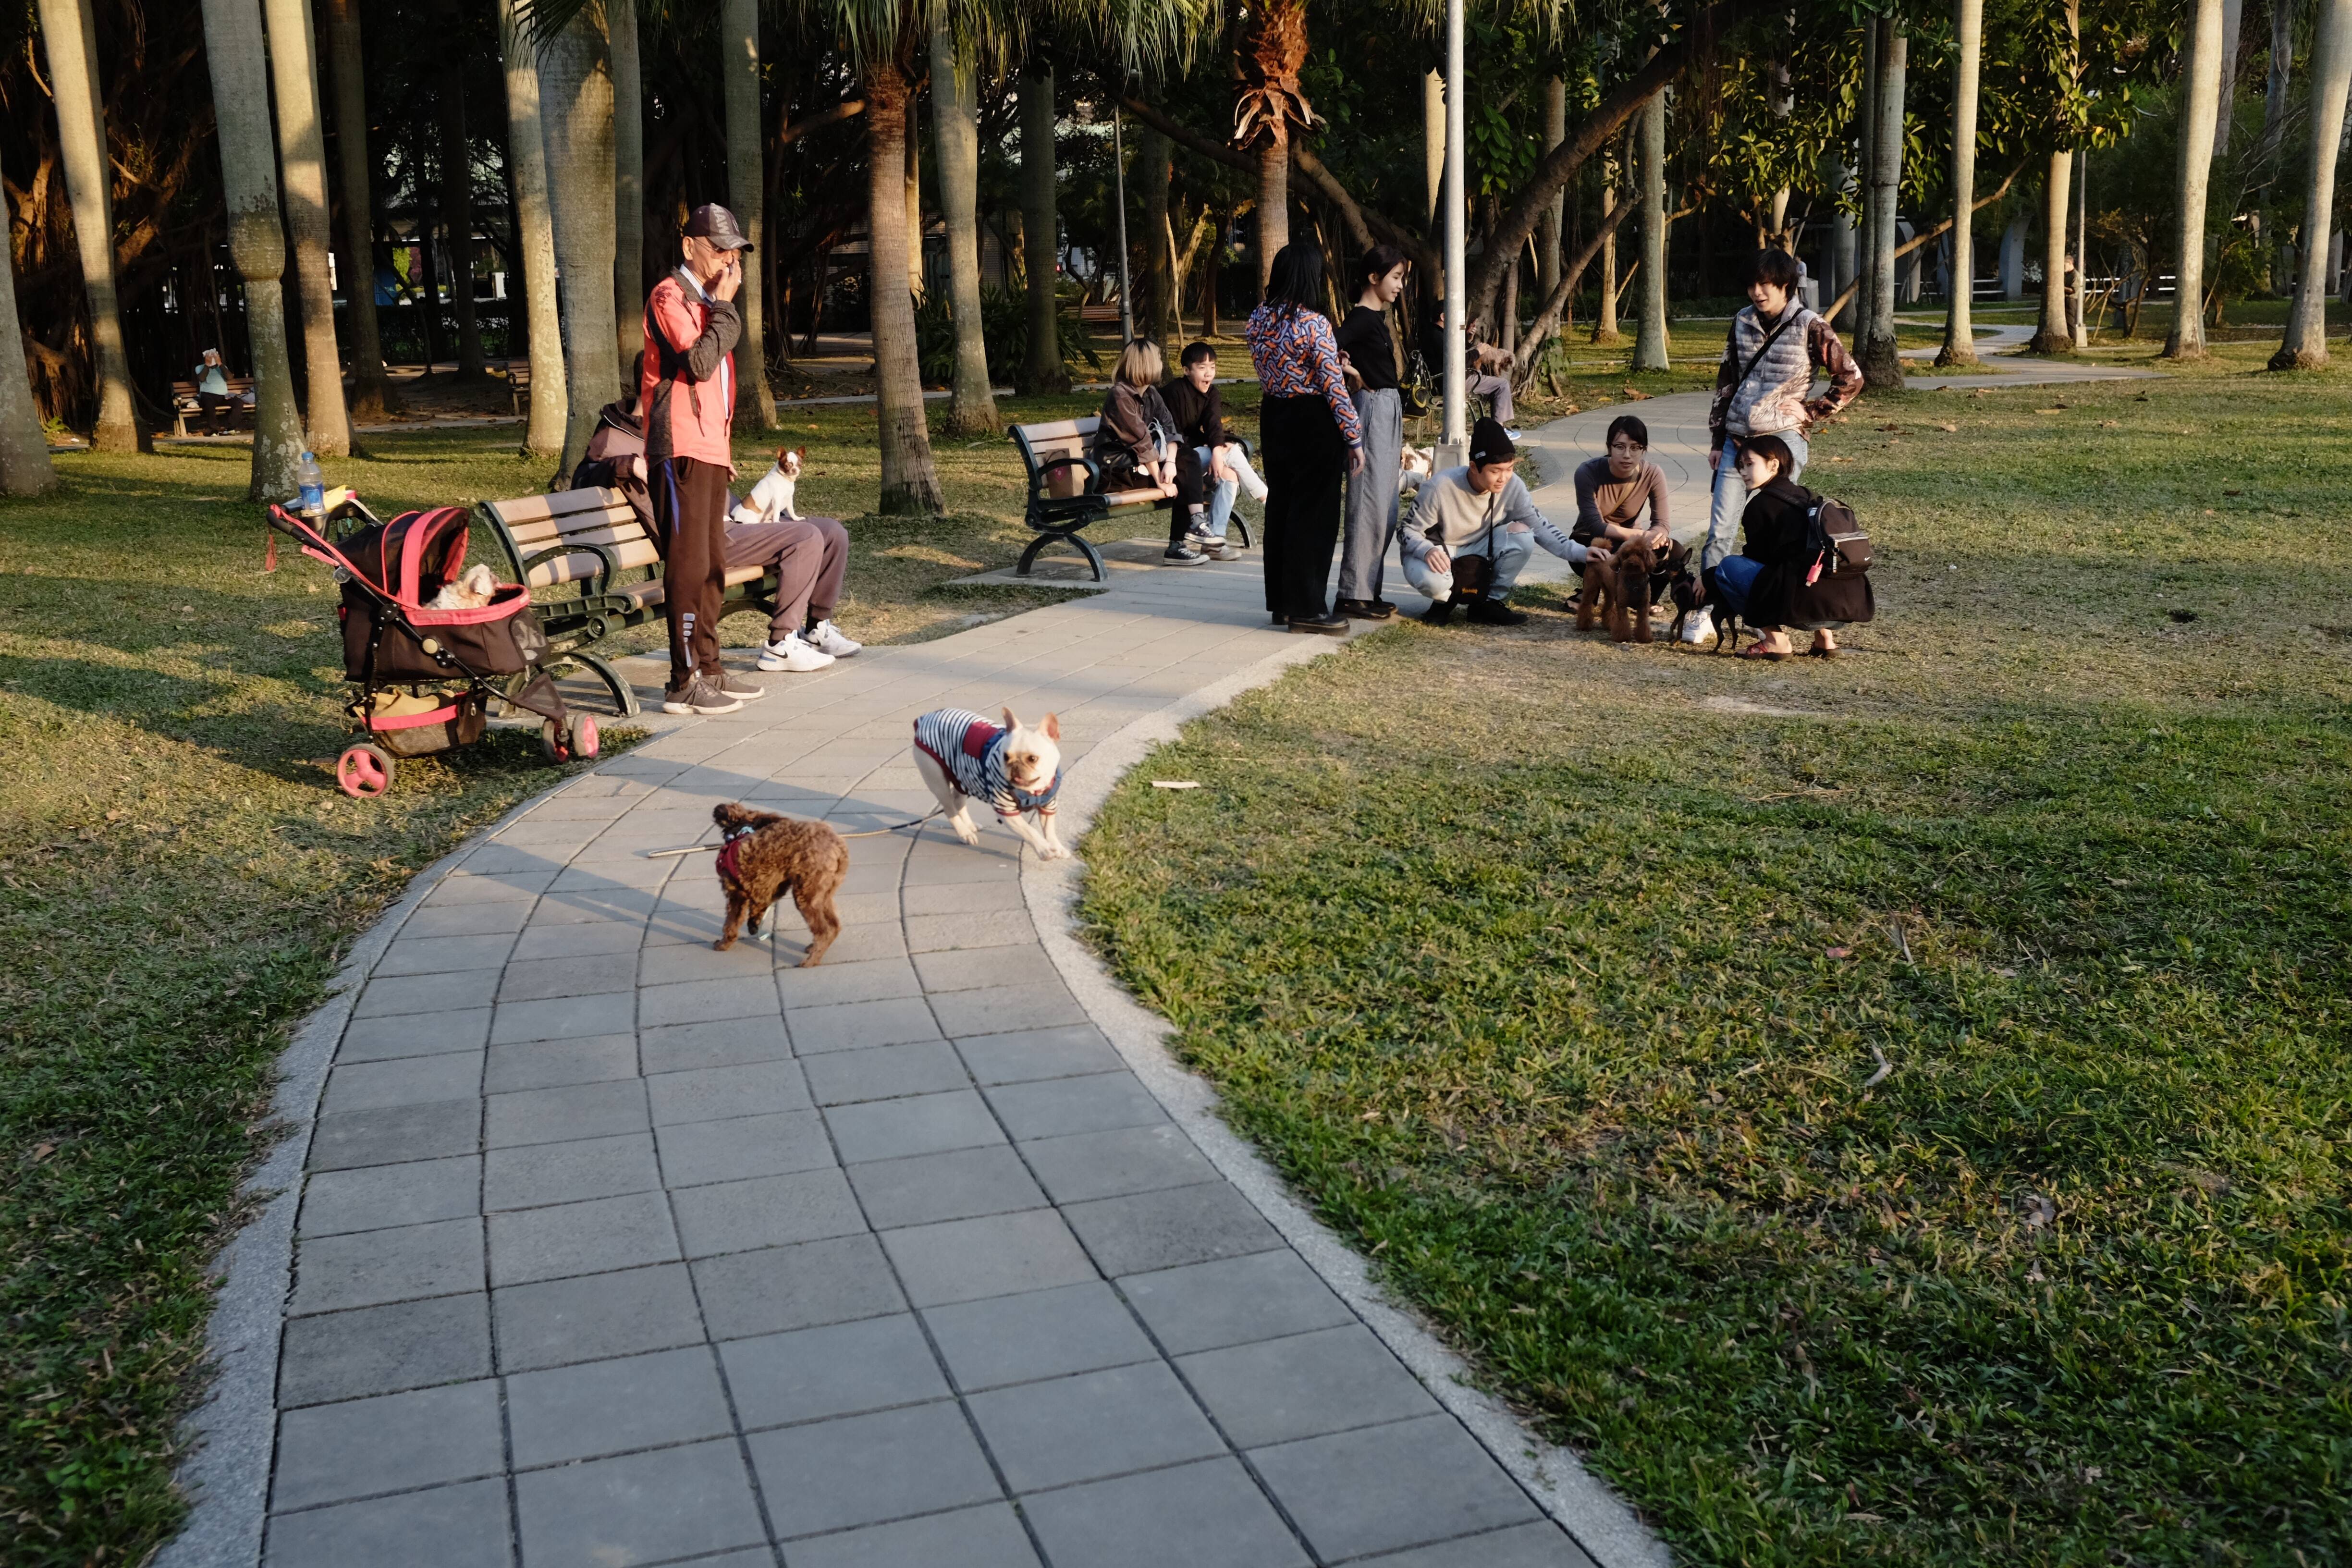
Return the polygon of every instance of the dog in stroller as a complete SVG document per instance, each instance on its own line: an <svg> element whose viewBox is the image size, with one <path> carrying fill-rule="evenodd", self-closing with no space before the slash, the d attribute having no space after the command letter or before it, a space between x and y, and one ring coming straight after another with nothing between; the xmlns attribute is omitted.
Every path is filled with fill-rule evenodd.
<svg viewBox="0 0 2352 1568"><path fill-rule="evenodd" d="M357 689L346 710L359 736L336 758L336 785L354 799L379 797L392 786L397 759L424 756L473 742L483 735L491 700L541 716L542 748L553 763L595 757L599 741L593 714L570 710L541 665L547 644L524 585L497 583L484 566L464 571L467 511L454 505L408 512L380 521L353 497L341 500L317 523L277 505L269 509L269 526L293 538L305 553L334 568L342 591L340 609L346 676Z"/></svg>

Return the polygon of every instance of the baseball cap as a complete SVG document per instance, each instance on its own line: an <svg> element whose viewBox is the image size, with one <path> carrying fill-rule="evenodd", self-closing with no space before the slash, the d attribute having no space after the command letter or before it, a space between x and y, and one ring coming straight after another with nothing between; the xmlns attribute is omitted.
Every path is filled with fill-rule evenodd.
<svg viewBox="0 0 2352 1568"><path fill-rule="evenodd" d="M1478 419L1471 431L1468 454L1470 462L1480 465L1515 460L1517 454L1515 446L1505 427L1491 416Z"/></svg>
<svg viewBox="0 0 2352 1568"><path fill-rule="evenodd" d="M748 253L754 249L752 243L743 235L733 214L725 206L715 204L706 204L693 209L683 230L685 236L704 237L719 249L728 250L739 249Z"/></svg>

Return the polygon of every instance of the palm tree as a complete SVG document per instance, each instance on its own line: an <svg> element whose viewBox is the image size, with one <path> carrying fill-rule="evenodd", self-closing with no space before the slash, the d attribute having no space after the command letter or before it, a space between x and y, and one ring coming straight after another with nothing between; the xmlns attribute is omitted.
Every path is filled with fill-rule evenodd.
<svg viewBox="0 0 2352 1568"><path fill-rule="evenodd" d="M311 451L320 456L347 456L352 447L345 404L329 261L331 230L310 9L303 0L265 0L288 229L292 240L306 379L308 438Z"/></svg>
<svg viewBox="0 0 2352 1568"><path fill-rule="evenodd" d="M908 244L904 168L907 153L908 101L911 92L902 52L874 50L866 57L863 74L867 147L870 310L877 372L881 478L877 509L885 514L935 513L944 509L929 435L916 342L913 297L907 285Z"/></svg>
<svg viewBox="0 0 2352 1568"><path fill-rule="evenodd" d="M346 305L352 339L349 416L359 420L382 421L396 404L387 389L374 292L373 162L369 153L358 0L319 0L333 89L334 117L342 195L341 267L346 282Z"/></svg>
<svg viewBox="0 0 2352 1568"><path fill-rule="evenodd" d="M443 51L443 66L436 93L440 132L438 195L445 252L451 274L452 300L457 311L459 331L457 374L463 379L485 376L487 368L475 298L475 244L473 235L473 166L467 122L463 54L453 47ZM457 0L440 0L440 16L446 37L454 40L460 22Z"/></svg>
<svg viewBox="0 0 2352 1568"><path fill-rule="evenodd" d="M555 254L561 282L562 313L571 330L564 335L568 420L558 479L566 479L583 457L602 407L618 396L620 370L614 360L614 97L605 14L600 5L582 5L551 34L541 33L540 79Z"/></svg>
<svg viewBox="0 0 2352 1568"><path fill-rule="evenodd" d="M2045 246L2041 313L2037 330L2029 345L2036 353L2070 353L2076 345L2069 313L2066 279L2069 263L2068 231L2074 153L2071 136L2061 136L2063 145L2053 150L2045 186ZM2078 0L2067 0L2063 12L2069 37L2068 75L2058 86L2067 107L2061 114L2062 122L2071 123L2073 103L2080 78ZM2075 276L2080 277L2080 261L2077 258Z"/></svg>
<svg viewBox="0 0 2352 1568"><path fill-rule="evenodd" d="M643 345L643 311L648 290L644 279L643 94L636 0L607 0L614 100L614 293L617 372L624 376ZM756 301L757 272L748 268L742 290Z"/></svg>
<svg viewBox="0 0 2352 1568"><path fill-rule="evenodd" d="M1664 91L1653 95L1640 113L1637 160L1639 167L1642 235L1640 313L1630 368L1635 371L1669 369L1665 275L1667 247L1664 162L1665 157L1666 106Z"/></svg>
<svg viewBox="0 0 2352 1568"><path fill-rule="evenodd" d="M58 129L61 157L91 321L99 402L92 446L105 451L134 451L148 443L137 421L118 300L110 206L110 165L99 82L91 0L38 0Z"/></svg>
<svg viewBox="0 0 2352 1568"><path fill-rule="evenodd" d="M2191 22L2183 74L2177 207L2180 217L2179 253L2176 269L2174 321L2161 357L2180 360L2202 358L2206 352L2203 321L2206 208L2219 100L2222 0L2192 0Z"/></svg>
<svg viewBox="0 0 2352 1568"><path fill-rule="evenodd" d="M1538 280L1540 295L1548 299L1557 282L1561 263L1561 248L1567 196L1565 188L1548 210L1542 223L1538 252ZM1566 84L1561 77L1555 75L1547 79L1544 114L1543 150L1548 154L1566 138Z"/></svg>
<svg viewBox="0 0 2352 1568"><path fill-rule="evenodd" d="M977 64L973 51L959 47L954 33L942 26L930 35L935 146L940 176L940 201L948 233L950 279L950 306L956 334L956 366L949 414L949 429L961 436L995 435L997 421L982 321L977 205L979 183Z"/></svg>
<svg viewBox="0 0 2352 1568"><path fill-rule="evenodd" d="M1172 163L1171 144L1164 133L1147 126L1140 131L1137 161L1144 204L1143 232L1145 300L1138 319L1140 332L1160 343L1169 355L1174 354L1182 333L1177 301L1170 201Z"/></svg>
<svg viewBox="0 0 2352 1568"><path fill-rule="evenodd" d="M508 98L509 154L516 196L515 240L522 268L531 381L529 414L521 450L528 455L554 458L562 452L566 426L565 374L538 69L530 39L518 15L518 0L500 0L501 43Z"/></svg>
<svg viewBox="0 0 2352 1568"><path fill-rule="evenodd" d="M206 55L211 78L232 259L243 280L257 399L249 497L257 500L281 499L293 495L302 435L292 387L281 282L286 259L269 110L265 41L258 0L202 0Z"/></svg>
<svg viewBox="0 0 2352 1568"><path fill-rule="evenodd" d="M1244 30L1238 58L1240 83L1235 110L1234 144L1255 149L1258 176L1257 226L1261 289L1269 278L1274 258L1288 241L1288 147L1293 127L1307 128L1315 121L1299 80L1309 49L1306 0L1261 0L1246 9Z"/></svg>
<svg viewBox="0 0 2352 1568"><path fill-rule="evenodd" d="M1070 383L1060 348L1057 288L1057 227L1055 153L1055 74L1049 62L1033 58L1023 73L1019 88L1023 236L1028 329L1027 358L1017 384L1020 393L1033 395L1066 391Z"/></svg>
<svg viewBox="0 0 2352 1568"><path fill-rule="evenodd" d="M758 0L723 0L721 26L722 70L727 137L730 204L745 234L758 242L761 239L764 194L761 89ZM737 300L743 321L743 334L736 353L738 373L748 384L751 400L737 400L738 420L756 419L760 429L772 428L777 423L776 402L767 374L760 268L746 266Z"/></svg>
<svg viewBox="0 0 2352 1568"><path fill-rule="evenodd" d="M1872 305L1866 316L1858 360L1868 387L1899 391L1904 385L1895 321L1896 271L1897 205L1902 170L1907 38L1898 19L1883 18L1874 23L1880 33L1874 103L1877 113L1875 151L1871 168L1872 242L1874 250L1871 276Z"/></svg>
<svg viewBox="0 0 2352 1568"><path fill-rule="evenodd" d="M2297 286L2283 345L2270 362L2271 369L2319 368L2326 364L2326 323L2329 216L2334 212L2335 177L2348 91L2352 87L2352 0L2319 0L2311 68L2310 161L2302 237L2297 256Z"/></svg>
<svg viewBox="0 0 2352 1568"><path fill-rule="evenodd" d="M1981 55L1983 0L1956 0L1955 12L1957 44L1951 184L1955 221L1952 237L1951 285L1945 339L1935 363L1939 366L1969 366L1979 363L1973 345L1971 313L1974 273L1972 220L1979 93Z"/></svg>
<svg viewBox="0 0 2352 1568"><path fill-rule="evenodd" d="M32 396L16 300L13 261L0 255L0 492L25 497L53 489L56 479L45 433ZM0 217L13 233L13 215L5 188L0 186Z"/></svg>

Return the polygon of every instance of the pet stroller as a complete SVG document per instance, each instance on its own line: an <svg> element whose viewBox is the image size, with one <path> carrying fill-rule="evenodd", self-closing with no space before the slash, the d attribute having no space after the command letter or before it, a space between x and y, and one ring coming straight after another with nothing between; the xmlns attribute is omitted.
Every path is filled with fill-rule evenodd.
<svg viewBox="0 0 2352 1568"><path fill-rule="evenodd" d="M594 758L599 749L594 716L569 710L541 664L547 642L523 584L499 584L487 605L436 608L430 603L463 570L467 537L466 509L451 506L403 513L384 523L352 497L328 511L320 527L276 504L269 509L269 525L295 539L304 552L336 569L346 674L358 691L346 710L362 737L342 750L333 769L338 787L355 799L380 796L393 784L396 758L425 756L476 742L483 734L493 699L542 717L541 746L553 763Z"/></svg>

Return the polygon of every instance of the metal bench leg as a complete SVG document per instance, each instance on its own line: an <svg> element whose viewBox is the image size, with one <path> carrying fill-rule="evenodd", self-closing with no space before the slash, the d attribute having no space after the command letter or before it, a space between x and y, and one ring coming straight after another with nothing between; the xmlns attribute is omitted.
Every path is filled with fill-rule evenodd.
<svg viewBox="0 0 2352 1568"><path fill-rule="evenodd" d="M596 654L576 651L567 656L569 661L579 665L593 674L604 685L612 698L616 717L635 717L642 712L641 703L633 687L620 676L608 660Z"/></svg>
<svg viewBox="0 0 2352 1568"><path fill-rule="evenodd" d="M1233 528L1239 531L1241 546L1245 549L1252 547L1253 540L1250 530L1245 519L1236 507L1229 515L1229 521Z"/></svg>

